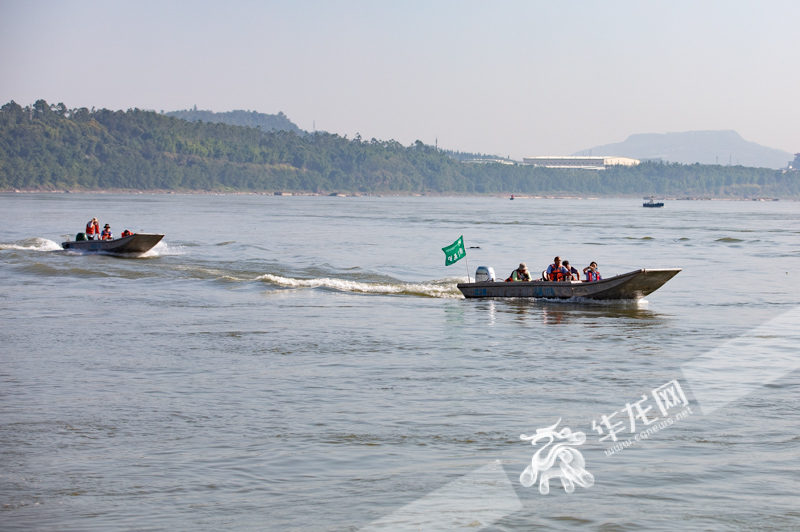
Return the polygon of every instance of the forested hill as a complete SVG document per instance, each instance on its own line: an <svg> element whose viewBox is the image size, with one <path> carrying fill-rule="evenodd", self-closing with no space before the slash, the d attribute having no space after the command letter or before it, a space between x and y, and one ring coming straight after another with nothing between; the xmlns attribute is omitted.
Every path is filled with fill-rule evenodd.
<svg viewBox="0 0 800 532"><path fill-rule="evenodd" d="M545 169L517 165L460 163L433 147L418 142L406 147L395 141L352 139L326 133L301 135L285 131L267 131L218 123L192 122L137 109L124 111L73 109L39 100L30 107L22 107L12 101L0 108L0 190L86 190L109 189L155 190L351 192L363 193L505 193L551 195L671 195L751 197L755 196L800 197L800 174L754 168L650 163L599 171Z"/></svg>
<svg viewBox="0 0 800 532"><path fill-rule="evenodd" d="M193 109L167 112L166 115L192 122L200 121L214 123L221 123L246 127L259 128L264 131L293 131L299 134L305 133L284 114L280 112L276 115L267 114L251 111L238 110L217 113L209 110L197 110L196 105Z"/></svg>

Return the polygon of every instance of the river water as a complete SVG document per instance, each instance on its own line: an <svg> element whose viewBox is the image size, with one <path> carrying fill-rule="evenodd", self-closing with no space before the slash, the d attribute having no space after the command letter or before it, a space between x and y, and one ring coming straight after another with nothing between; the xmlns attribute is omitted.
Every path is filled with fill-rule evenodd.
<svg viewBox="0 0 800 532"><path fill-rule="evenodd" d="M0 528L43 530L508 530L780 530L800 528L800 373L786 365L763 383L709 408L702 387L681 368L714 355L713 369L725 370L756 352L764 368L772 367L771 340L800 332L800 208L793 202L669 201L664 209L644 209L632 199L572 200L400 197L282 197L247 195L153 195L0 194ZM471 275L478 265L492 266L503 279L523 260L538 273L558 254L580 269L596 260L604 277L641 268L681 267L684 271L643 301L464 300L454 285L467 276L466 260L445 268L441 248L464 236ZM550 481L550 494L520 484L520 476L542 445L519 439L560 421L559 427L586 434L578 449L595 483L566 492L558 478ZM93 215L114 229L166 233L164 241L142 258L63 252L58 243L78 232ZM653 391L670 383L681 388L661 413ZM797 357L796 343L777 357ZM618 450L602 416L616 431ZM635 440L645 427L663 427ZM746 354L739 339L750 337Z"/></svg>

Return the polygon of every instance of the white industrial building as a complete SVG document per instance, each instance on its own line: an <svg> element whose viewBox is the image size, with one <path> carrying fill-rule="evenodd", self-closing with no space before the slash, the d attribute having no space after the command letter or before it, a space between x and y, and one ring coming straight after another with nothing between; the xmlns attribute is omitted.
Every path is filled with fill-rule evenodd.
<svg viewBox="0 0 800 532"><path fill-rule="evenodd" d="M523 164L528 165L541 166L551 168L568 168L591 169L598 170L617 165L630 166L634 166L639 164L641 160L626 157L606 156L537 156L523 158Z"/></svg>

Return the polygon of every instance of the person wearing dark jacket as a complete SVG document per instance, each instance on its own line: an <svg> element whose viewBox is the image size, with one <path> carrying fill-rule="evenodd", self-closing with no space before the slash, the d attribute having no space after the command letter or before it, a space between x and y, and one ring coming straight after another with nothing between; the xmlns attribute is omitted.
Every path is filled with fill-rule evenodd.
<svg viewBox="0 0 800 532"><path fill-rule="evenodd" d="M563 266L569 271L570 275L568 280L571 280L580 281L580 272L575 268L570 266L568 259L563 261Z"/></svg>

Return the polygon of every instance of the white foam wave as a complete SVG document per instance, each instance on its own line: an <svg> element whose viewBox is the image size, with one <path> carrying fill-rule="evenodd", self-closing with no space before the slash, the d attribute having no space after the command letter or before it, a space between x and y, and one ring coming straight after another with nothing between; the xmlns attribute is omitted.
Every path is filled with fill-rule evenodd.
<svg viewBox="0 0 800 532"><path fill-rule="evenodd" d="M144 258L151 257L164 256L179 255L185 255L189 253L182 245L170 245L162 240L158 244L148 251L139 256Z"/></svg>
<svg viewBox="0 0 800 532"><path fill-rule="evenodd" d="M456 286L459 279L455 278L435 280L421 283L370 283L330 278L302 279L295 279L269 274L260 275L256 280L265 281L275 285L293 288L327 288L347 292L370 294L397 294L441 298L464 298Z"/></svg>
<svg viewBox="0 0 800 532"><path fill-rule="evenodd" d="M20 250L43 251L53 251L62 249L61 245L51 240L37 237L13 243L5 244L0 244L0 250Z"/></svg>

